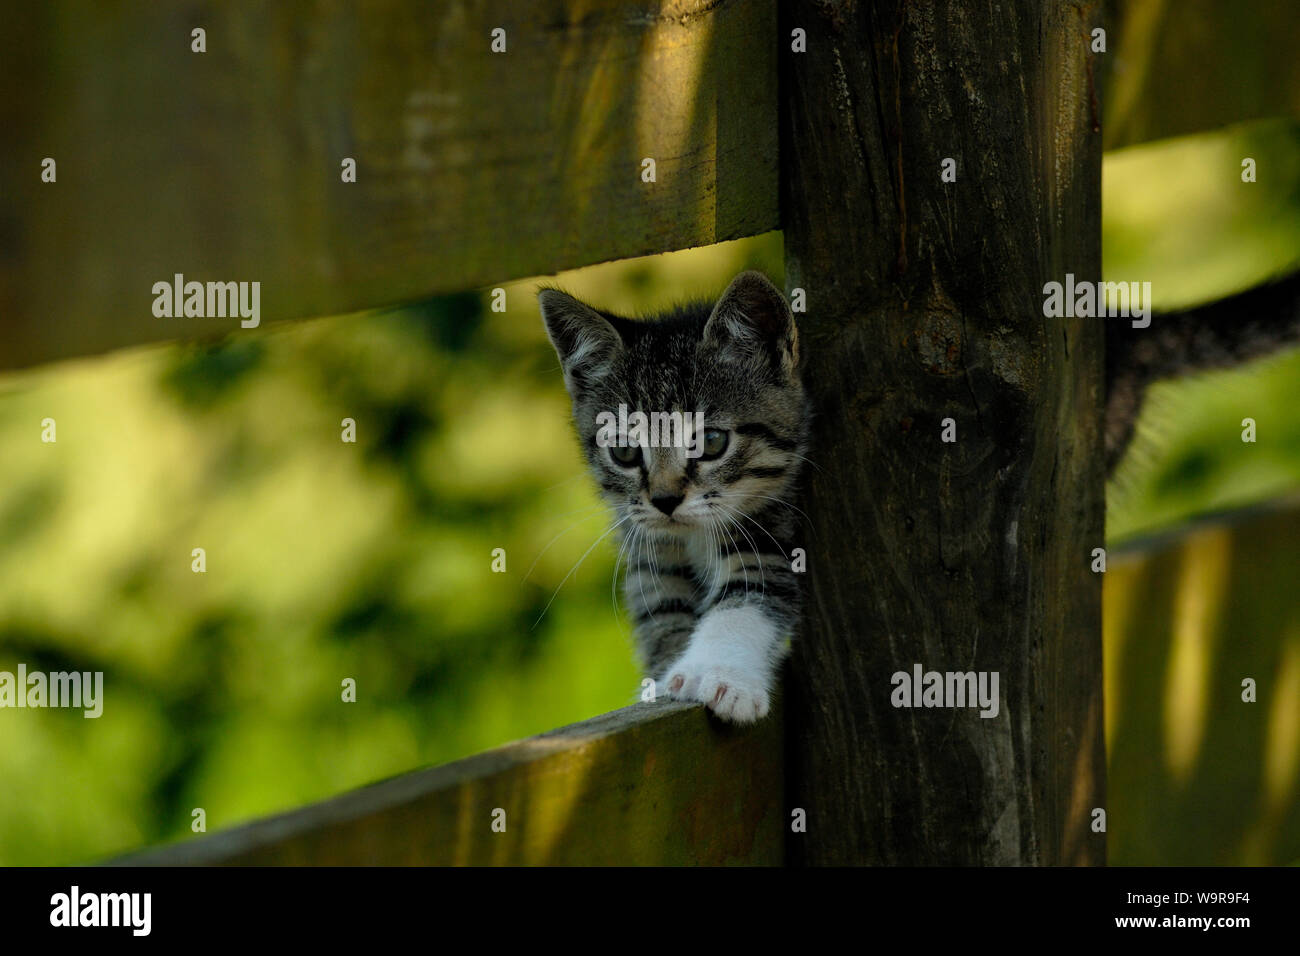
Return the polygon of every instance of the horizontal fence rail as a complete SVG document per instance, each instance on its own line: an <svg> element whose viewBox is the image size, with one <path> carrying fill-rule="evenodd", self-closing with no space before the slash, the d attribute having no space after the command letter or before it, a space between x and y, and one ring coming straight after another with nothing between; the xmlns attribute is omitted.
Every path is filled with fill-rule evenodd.
<svg viewBox="0 0 1300 956"><path fill-rule="evenodd" d="M109 5L53 0L9 10L0 44L0 127L6 132L0 174L0 370L148 342L225 333L239 326L233 317L155 317L153 286L159 282L259 282L259 322L376 308L599 262L741 238L778 228L777 57L790 55L791 39L778 33L774 0L557 0L439 4L415 0L328 4L314 0L199 2L181 6L138 0ZM1190 0L1177 4L1107 0L1108 46L1090 80L1108 148L1274 114L1300 116L1300 23L1291 0L1260 0L1247 17L1223 0ZM356 182L343 183L343 160L356 160ZM1242 83L1220 84L1226 58ZM204 53L192 52L194 29L204 29ZM655 182L642 180L645 159L655 159ZM42 181L45 159L54 159L55 182ZM504 31L504 52L491 50L496 28Z"/></svg>
<svg viewBox="0 0 1300 956"><path fill-rule="evenodd" d="M722 724L699 705L660 702L633 706L437 768L408 774L299 810L187 842L144 852L114 862L126 865L652 865L781 864L784 820L781 722L778 715L746 729Z"/></svg>
<svg viewBox="0 0 1300 956"><path fill-rule="evenodd" d="M1103 579L1109 792L1106 810L1113 864L1226 865L1282 865L1300 862L1300 603L1296 593L1300 571L1300 499L1292 499L1207 520L1115 551Z"/></svg>
<svg viewBox="0 0 1300 956"><path fill-rule="evenodd" d="M1300 606L1291 593L1300 574L1300 500L1210 519L1115 551L1104 579L1110 794L1106 806L1117 864L1170 861L1266 864L1300 860L1300 803L1289 767L1300 766ZM780 864L785 858L782 839L799 839L785 804L781 714L750 729L722 725L697 705L662 703L637 705L441 767L415 772L288 813L112 861L124 865L306 864ZM1206 677L1191 696L1170 697L1170 673L1192 668ZM1241 701L1241 681L1248 676L1258 683L1256 703ZM496 809L504 811L504 832L491 829Z"/></svg>
<svg viewBox="0 0 1300 956"><path fill-rule="evenodd" d="M1240 122L1276 116L1300 117L1300 21L1295 0L1252 0L1247 5L1227 0L1105 0L1106 53L1097 55L1103 148L1111 149L1163 138L1192 134Z"/></svg>
<svg viewBox="0 0 1300 956"><path fill-rule="evenodd" d="M260 314L266 321L358 311L589 264L750 236L778 227L775 5L771 0L550 0L522 3L391 0L364 4L303 1L169 4L138 0L109 5L53 0L10 10L0 42L0 118L6 141L0 160L0 368L21 366L148 341L225 332L240 326L229 317L155 318L153 286L159 281L260 282ZM42 182L43 159L54 158L56 182ZM204 29L206 53L193 52L191 31ZM355 182L343 182L343 161L356 160Z"/></svg>

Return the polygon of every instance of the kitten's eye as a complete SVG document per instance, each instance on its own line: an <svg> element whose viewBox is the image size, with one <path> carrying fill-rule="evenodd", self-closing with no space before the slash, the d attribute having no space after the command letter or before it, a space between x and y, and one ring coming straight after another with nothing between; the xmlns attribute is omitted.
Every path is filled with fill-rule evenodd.
<svg viewBox="0 0 1300 956"><path fill-rule="evenodd" d="M726 450L729 440L729 432L724 430L711 428L705 430L704 437L702 458L707 459L717 458Z"/></svg>
<svg viewBox="0 0 1300 956"><path fill-rule="evenodd" d="M641 459L641 447L636 445L628 446L615 446L611 445L608 450L611 457L615 463L625 467L631 467L637 465Z"/></svg>

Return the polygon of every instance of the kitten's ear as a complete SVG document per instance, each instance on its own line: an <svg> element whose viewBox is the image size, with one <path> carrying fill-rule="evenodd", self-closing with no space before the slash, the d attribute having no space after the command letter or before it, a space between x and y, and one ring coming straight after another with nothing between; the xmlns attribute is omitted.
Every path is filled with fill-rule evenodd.
<svg viewBox="0 0 1300 956"><path fill-rule="evenodd" d="M571 393L578 387L600 377L622 346L622 338L606 318L570 295L555 289L541 289L538 294L539 307L551 342L560 358L566 383Z"/></svg>
<svg viewBox="0 0 1300 956"><path fill-rule="evenodd" d="M756 271L747 271L739 274L726 289L713 309L704 330L705 342L719 346L723 353L739 359L762 356L769 360L775 370L787 376L792 376L798 362L798 341L794 318L784 295L763 274Z"/></svg>

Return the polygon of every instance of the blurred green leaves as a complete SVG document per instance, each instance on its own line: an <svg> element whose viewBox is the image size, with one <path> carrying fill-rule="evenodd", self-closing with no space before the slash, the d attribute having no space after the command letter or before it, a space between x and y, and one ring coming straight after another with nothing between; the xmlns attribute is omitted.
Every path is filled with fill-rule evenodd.
<svg viewBox="0 0 1300 956"><path fill-rule="evenodd" d="M545 611L563 580L608 525L578 452L557 362L541 327L530 282L508 285L508 312L492 313L478 293L201 343L139 350L9 378L0 383L0 438L7 480L0 488L0 668L105 670L105 715L93 722L58 711L0 711L0 863L79 863L190 833L191 810L203 806L210 830L291 807L424 765L447 761L632 702L639 685L626 625L612 596L614 547L597 546ZM560 278L568 287L630 311L690 288L710 295L738 268L780 264L778 235L647 262L619 263ZM40 421L56 418L58 443L40 443ZM207 573L191 572L191 549L206 549ZM341 702L341 681L357 680L357 703ZM506 549L506 573L490 572L494 548ZM340 441L344 418L356 420L356 444Z"/></svg>
<svg viewBox="0 0 1300 956"><path fill-rule="evenodd" d="M1103 168L1103 270L1107 280L1151 280L1156 309L1174 309L1228 295L1300 267L1300 122L1269 120L1107 153ZM1281 494L1300 485L1300 352L1293 348L1242 368L1156 385L1148 397L1134 442L1108 496L1108 536L1113 542L1157 530L1196 514L1235 507ZM1247 417L1258 423L1257 443L1241 442L1242 420ZM1242 182L1242 159L1256 160L1257 182Z"/></svg>
<svg viewBox="0 0 1300 956"><path fill-rule="evenodd" d="M560 586L607 524L570 432L568 400L528 282L507 285L507 312L489 312L484 294L468 293L398 309L238 334L220 342L144 349L0 379L0 668L105 670L105 713L97 722L60 711L0 711L0 864L73 863L189 835L192 808L203 807L212 830L422 766L442 762L629 703L638 689L629 633L612 588L615 551L607 540ZM1172 307L1245 287L1293 262L1300 245L1300 147L1293 124L1271 123L1127 150L1105 160L1105 278L1152 280L1158 306ZM1300 356L1293 354L1238 372L1158 389L1114 491L1107 530L1115 539L1178 521L1191 514L1277 494L1300 483ZM771 236L582 270L554 281L605 308L635 314L692 296L711 297L741 268L759 268L781 281L781 237ZM1261 423L1258 444L1241 444L1239 421L1249 415ZM1258 159L1259 183L1240 183L1240 158ZM38 440L44 417L58 420L58 443ZM189 570L194 547L207 550L207 573ZM340 441L342 419L356 420L356 445ZM507 551L507 573L490 572L494 548ZM356 704L339 699L347 676L357 681Z"/></svg>

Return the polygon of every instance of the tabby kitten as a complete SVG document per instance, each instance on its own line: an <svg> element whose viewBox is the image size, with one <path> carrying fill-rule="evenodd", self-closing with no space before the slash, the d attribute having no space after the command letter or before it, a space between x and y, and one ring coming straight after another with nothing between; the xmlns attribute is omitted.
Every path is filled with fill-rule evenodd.
<svg viewBox="0 0 1300 956"><path fill-rule="evenodd" d="M809 410L799 376L797 334L791 311L782 293L757 271L736 276L716 304L685 306L653 319L631 320L599 311L554 288L539 291L539 304L549 337L559 356L579 436L588 464L615 516L627 563L624 591L644 672L655 680L658 694L705 703L723 719L752 722L767 715L778 671L799 613L799 588L791 557L799 511L791 504L807 443ZM600 413L618 415L621 404L629 412L701 414L704 428L687 446L656 447L643 436L611 444L601 437Z"/></svg>
<svg viewBox="0 0 1300 956"><path fill-rule="evenodd" d="M1216 369L1228 368L1300 343L1300 270L1274 279L1245 291L1182 311L1154 314L1149 328L1139 329L1122 322L1106 326L1106 381L1105 444L1107 472L1113 472L1130 442L1148 386L1162 379L1176 378Z"/></svg>
<svg viewBox="0 0 1300 956"><path fill-rule="evenodd" d="M724 718L745 723L764 717L798 612L799 589L790 558L799 512L792 502L808 439L809 408L798 374L798 346L793 316L782 294L759 272L738 275L716 304L684 307L654 319L635 321L600 312L555 289L542 289L538 299L551 341L560 357L580 440L592 472L615 512L628 567L624 588L645 673L669 696L703 702ZM1300 341L1300 273L1293 273L1245 292L1177 313L1156 314L1147 330L1116 323L1107 328L1105 444L1108 471L1112 471L1129 443L1148 386L1157 380L1235 365ZM703 412L704 426L698 458L680 447L606 446L599 441L598 414L617 413L620 405L639 412Z"/></svg>

